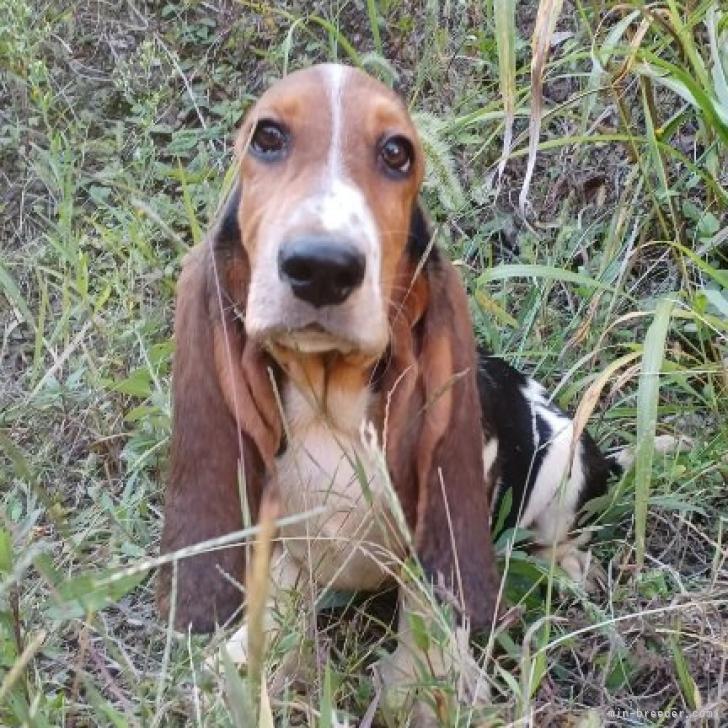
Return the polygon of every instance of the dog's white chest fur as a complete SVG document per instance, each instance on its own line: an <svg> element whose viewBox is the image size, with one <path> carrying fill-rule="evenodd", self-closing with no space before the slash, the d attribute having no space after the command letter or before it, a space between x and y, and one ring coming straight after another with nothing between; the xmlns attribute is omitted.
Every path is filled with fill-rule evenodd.
<svg viewBox="0 0 728 728"><path fill-rule="evenodd" d="M392 493L377 457L361 441L361 427L366 421L371 396L367 389L357 392L327 392L328 416L322 414L321 407L307 398L290 380L283 391L283 401L290 439L286 450L277 460L277 476L284 514L290 516L319 508L323 509L321 514L285 528L283 534L285 547L304 573L312 575L318 584L344 590L376 590L392 573L392 564L404 554L402 537L397 535L390 507Z"/></svg>

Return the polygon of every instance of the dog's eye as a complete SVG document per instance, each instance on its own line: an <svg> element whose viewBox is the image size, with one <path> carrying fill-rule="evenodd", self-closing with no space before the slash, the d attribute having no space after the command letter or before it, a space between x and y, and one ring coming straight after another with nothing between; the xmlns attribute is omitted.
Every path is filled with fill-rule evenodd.
<svg viewBox="0 0 728 728"><path fill-rule="evenodd" d="M380 147L380 157L387 169L399 175L406 175L411 167L413 156L413 152L412 145L409 140L401 136L392 136L383 141Z"/></svg>
<svg viewBox="0 0 728 728"><path fill-rule="evenodd" d="M288 140L287 135L281 126L274 122L270 121L260 121L257 125L253 134L250 144L252 150L258 155L269 159L277 157L285 150Z"/></svg>

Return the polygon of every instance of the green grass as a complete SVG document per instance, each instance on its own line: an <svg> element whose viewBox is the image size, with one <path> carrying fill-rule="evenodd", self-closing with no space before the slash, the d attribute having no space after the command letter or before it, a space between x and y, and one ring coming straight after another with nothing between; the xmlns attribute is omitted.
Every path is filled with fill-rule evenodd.
<svg viewBox="0 0 728 728"><path fill-rule="evenodd" d="M366 667L393 644L388 612L366 602L306 625L295 602L281 607L282 636L266 658L264 692L255 691L232 669L217 677L202 666L215 649L207 638L173 639L154 612L152 593L169 430L169 378L174 285L184 251L199 239L215 210L230 163L234 128L255 97L285 70L339 58L396 84L417 114L431 162L424 195L447 247L468 281L478 338L557 392L558 403L589 418L589 429L602 445L637 444L638 466L602 502L594 554L608 570L608 591L592 597L567 586L551 592L552 571L499 538L499 554L509 560L505 592L510 611L480 662L492 695L483 724L600 725L612 710L728 711L728 538L728 372L728 9L720 1L658 4L572 1L541 3L541 24L552 31L532 72L531 42L538 2L410 3L393 0L299 4L207 2L105 4L87 1L30 3L0 0L0 519L0 725L251 725L249 700L280 725L334 725L370 719L377 690ZM286 652L300 643L314 664L300 690L281 683L274 670ZM649 434L686 432L695 441L688 453L666 456L653 453ZM467 724L467 708L449 701L445 724ZM685 725L685 717L645 718L641 725ZM404 716L379 713L373 724L404 725ZM434 698L448 693L442 684L425 690Z"/></svg>

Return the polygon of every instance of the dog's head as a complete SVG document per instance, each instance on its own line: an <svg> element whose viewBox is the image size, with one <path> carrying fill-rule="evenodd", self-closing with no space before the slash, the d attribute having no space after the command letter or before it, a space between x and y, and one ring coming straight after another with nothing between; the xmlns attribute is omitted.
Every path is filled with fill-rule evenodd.
<svg viewBox="0 0 728 728"><path fill-rule="evenodd" d="M237 218L251 270L246 309L246 331L254 340L307 353L334 351L379 356L388 344L388 306L398 267L407 240L412 212L423 177L423 155L418 136L405 106L393 92L371 77L351 67L324 64L293 73L268 90L247 115L238 139L241 197Z"/></svg>

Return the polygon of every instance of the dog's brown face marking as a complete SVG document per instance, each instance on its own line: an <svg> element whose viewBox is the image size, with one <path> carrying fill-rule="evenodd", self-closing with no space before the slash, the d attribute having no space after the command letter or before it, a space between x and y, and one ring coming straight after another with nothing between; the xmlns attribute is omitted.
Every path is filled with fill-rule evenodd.
<svg viewBox="0 0 728 728"><path fill-rule="evenodd" d="M406 246L410 218L423 175L423 155L417 134L405 107L391 90L358 70L328 63L291 74L264 94L245 119L238 141L242 188L239 222L252 270L246 313L247 334L265 343L311 353L334 351L379 356L388 344L387 311L398 265Z"/></svg>

